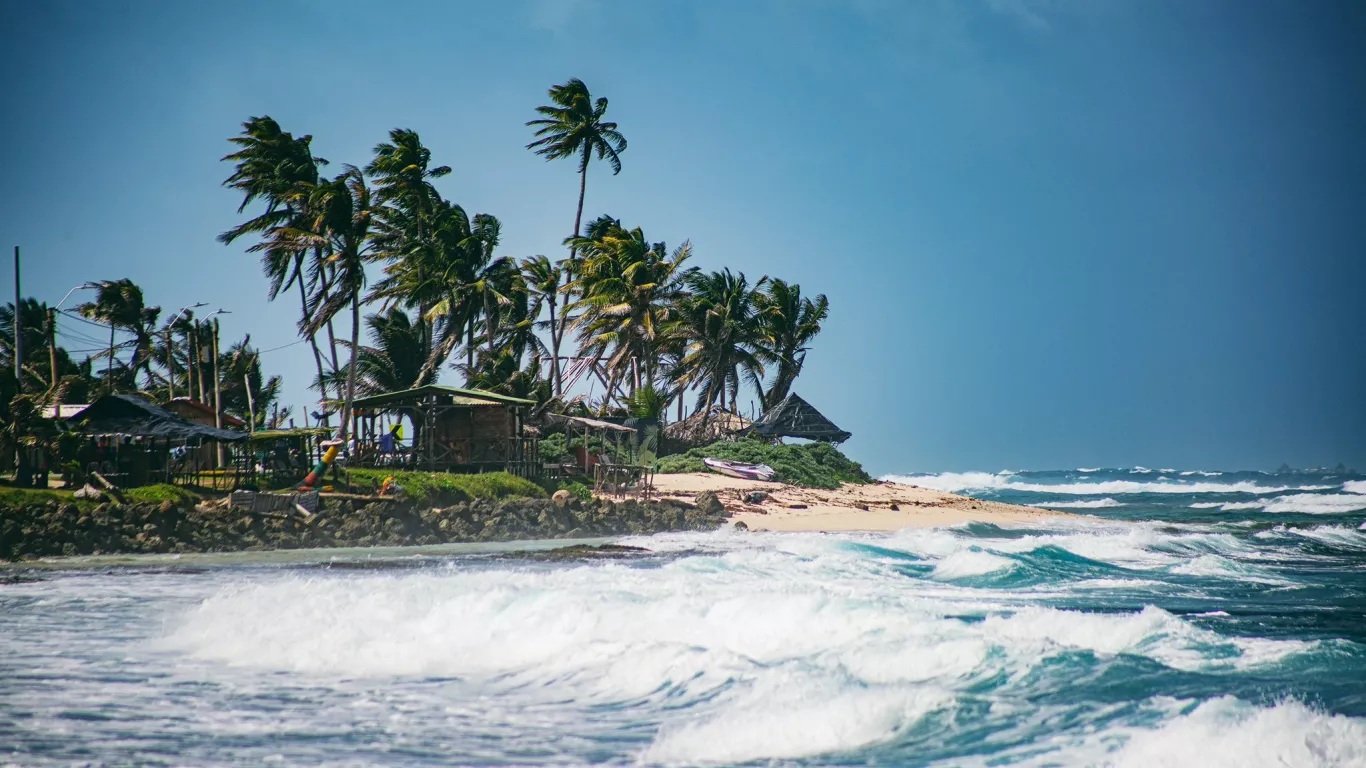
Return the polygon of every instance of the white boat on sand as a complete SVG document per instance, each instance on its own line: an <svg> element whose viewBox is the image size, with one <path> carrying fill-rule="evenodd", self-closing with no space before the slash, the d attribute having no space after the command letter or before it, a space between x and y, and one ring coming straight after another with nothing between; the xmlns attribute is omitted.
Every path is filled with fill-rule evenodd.
<svg viewBox="0 0 1366 768"><path fill-rule="evenodd" d="M744 479L764 481L771 481L775 471L767 465L757 465L710 458L704 458L703 463L710 469L721 474Z"/></svg>

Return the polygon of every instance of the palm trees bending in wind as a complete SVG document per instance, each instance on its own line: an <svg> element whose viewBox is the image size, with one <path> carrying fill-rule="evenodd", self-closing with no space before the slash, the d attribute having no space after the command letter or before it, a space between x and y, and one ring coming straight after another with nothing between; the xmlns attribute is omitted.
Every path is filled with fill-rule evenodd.
<svg viewBox="0 0 1366 768"><path fill-rule="evenodd" d="M563 84L552 86L548 93L552 104L540 106L535 110L544 117L529 121L526 125L536 127L535 140L526 146L549 160L577 157L580 187L572 237L578 238L581 224L588 166L593 156L609 163L615 176L621 169L620 154L626 150L627 142L615 123L603 120L609 103L605 97L593 100L586 85L580 79L574 78ZM576 251L572 244L568 267L571 277L576 267ZM561 333L566 320L563 309L568 299L567 293L562 300ZM562 383L558 379L555 383L555 395L561 395Z"/></svg>

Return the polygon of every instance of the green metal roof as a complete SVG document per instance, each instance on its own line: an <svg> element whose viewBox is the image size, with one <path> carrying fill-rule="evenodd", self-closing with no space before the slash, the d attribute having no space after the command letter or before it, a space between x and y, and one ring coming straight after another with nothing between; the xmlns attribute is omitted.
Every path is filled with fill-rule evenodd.
<svg viewBox="0 0 1366 768"><path fill-rule="evenodd" d="M353 406L359 408L377 408L393 405L400 405L417 401L431 395L442 395L451 397L457 405L535 405L534 401L481 390L459 388L435 384L420 387L385 393L355 400Z"/></svg>
<svg viewBox="0 0 1366 768"><path fill-rule="evenodd" d="M316 427L302 428L267 430L259 430L250 434L250 439L254 441L261 441L304 436L329 437L333 432L332 428Z"/></svg>

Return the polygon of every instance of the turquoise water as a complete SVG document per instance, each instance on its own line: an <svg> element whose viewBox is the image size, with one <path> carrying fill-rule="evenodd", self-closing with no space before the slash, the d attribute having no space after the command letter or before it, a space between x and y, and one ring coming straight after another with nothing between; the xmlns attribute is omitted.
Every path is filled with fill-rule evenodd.
<svg viewBox="0 0 1366 768"><path fill-rule="evenodd" d="M76 563L0 585L0 765L867 765L1366 766L1366 480L1354 476L1087 469L1083 471L916 476L912 481L980 496L1068 509L1088 516L1020 529L980 524L872 535L710 533L626 539L654 553L632 561L553 563L476 548L333 552Z"/></svg>

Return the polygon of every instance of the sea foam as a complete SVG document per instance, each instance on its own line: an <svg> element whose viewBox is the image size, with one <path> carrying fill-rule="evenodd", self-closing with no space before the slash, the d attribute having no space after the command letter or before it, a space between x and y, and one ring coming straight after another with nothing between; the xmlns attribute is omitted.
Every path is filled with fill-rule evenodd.
<svg viewBox="0 0 1366 768"><path fill-rule="evenodd" d="M982 472L966 472L929 475L886 475L883 480L952 492L1002 490L1070 495L1106 495L1156 493L1163 494L1227 494L1234 493L1266 495L1296 491L1330 490L1335 486L1262 486L1250 481L1227 482L1149 481L1118 480L1048 484L1019 481L1014 474L994 474Z"/></svg>

